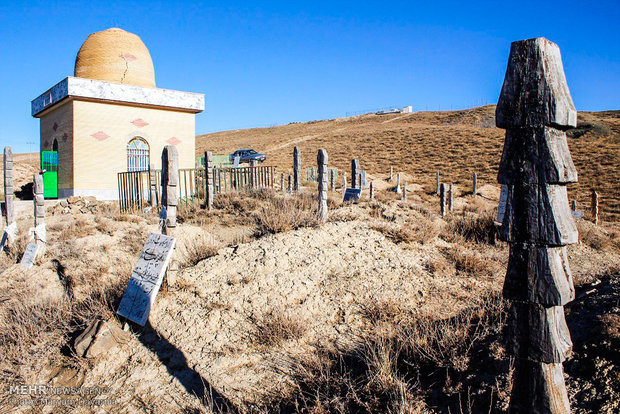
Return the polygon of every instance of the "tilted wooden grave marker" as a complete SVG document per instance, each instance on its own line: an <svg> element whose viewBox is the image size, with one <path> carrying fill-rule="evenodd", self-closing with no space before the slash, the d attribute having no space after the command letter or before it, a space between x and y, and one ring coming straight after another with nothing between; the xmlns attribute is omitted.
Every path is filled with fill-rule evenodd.
<svg viewBox="0 0 620 414"><path fill-rule="evenodd" d="M568 148L565 130L576 125L577 115L566 82L558 46L542 37L512 43L506 74L496 111L496 125L507 130L497 181L507 188L506 205L499 234L501 239L510 244L510 254L503 292L504 297L512 302L509 314L509 349L516 358L510 406L511 413L570 413L568 397L564 382L562 363L570 352L572 345L565 319L563 306L574 298L574 290L565 245L577 242L577 231L568 203L566 184L577 181L577 174Z"/></svg>

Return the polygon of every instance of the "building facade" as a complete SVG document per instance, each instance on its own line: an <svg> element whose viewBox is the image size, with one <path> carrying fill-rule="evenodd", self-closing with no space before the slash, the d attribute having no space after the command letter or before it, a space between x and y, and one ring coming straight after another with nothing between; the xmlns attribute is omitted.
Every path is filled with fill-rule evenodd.
<svg viewBox="0 0 620 414"><path fill-rule="evenodd" d="M119 29L109 29L89 36L78 53L73 77L66 78L32 101L32 115L40 119L40 153L49 151L57 157L57 185L59 198L71 196L93 196L103 200L118 199L117 173L127 171L148 170L150 164L154 164L157 169L161 168L161 153L165 145L175 145L179 152L179 168L195 168L195 114L204 110L204 95L155 87L154 73L150 54L138 36Z"/></svg>

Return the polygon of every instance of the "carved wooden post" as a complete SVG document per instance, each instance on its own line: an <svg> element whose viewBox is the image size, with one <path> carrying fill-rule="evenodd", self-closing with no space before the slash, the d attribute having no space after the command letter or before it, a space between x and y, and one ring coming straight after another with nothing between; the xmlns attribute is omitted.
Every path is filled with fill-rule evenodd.
<svg viewBox="0 0 620 414"><path fill-rule="evenodd" d="M293 190L296 192L300 191L301 187L301 156L299 148L296 145L294 148L294 179Z"/></svg>
<svg viewBox="0 0 620 414"><path fill-rule="evenodd" d="M4 183L5 205L5 212L6 224L5 233L7 238L6 243L9 244L14 241L17 231L14 216L14 198L13 175L13 156L11 147L4 147Z"/></svg>
<svg viewBox="0 0 620 414"><path fill-rule="evenodd" d="M599 197L597 192L593 189L592 188L591 203L591 209L592 219L594 223L594 224L598 225L599 202Z"/></svg>
<svg viewBox="0 0 620 414"><path fill-rule="evenodd" d="M369 197L371 200L374 199L374 181L371 181L369 185Z"/></svg>
<svg viewBox="0 0 620 414"><path fill-rule="evenodd" d="M285 188L285 177L284 173L281 173L281 177L280 183L281 191L284 192Z"/></svg>
<svg viewBox="0 0 620 414"><path fill-rule="evenodd" d="M39 245L39 254L42 255L46 240L45 216L44 195L44 187L42 174L33 174L33 191L34 213L34 242Z"/></svg>
<svg viewBox="0 0 620 414"><path fill-rule="evenodd" d="M332 168L332 169L328 170L330 171L330 189L331 191L335 191L335 182L336 170Z"/></svg>
<svg viewBox="0 0 620 414"><path fill-rule="evenodd" d="M289 170L288 177L288 192L292 194L293 184L292 176Z"/></svg>
<svg viewBox="0 0 620 414"><path fill-rule="evenodd" d="M448 201L447 199L448 207L448 211L451 212L453 211L453 185L454 184L450 183L448 193Z"/></svg>
<svg viewBox="0 0 620 414"><path fill-rule="evenodd" d="M407 201L407 182L405 182L403 186L402 193L402 201Z"/></svg>
<svg viewBox="0 0 620 414"><path fill-rule="evenodd" d="M440 208L441 216L444 217L446 213L446 185L447 184L443 183L440 186L440 194L439 192L440 198Z"/></svg>
<svg viewBox="0 0 620 414"><path fill-rule="evenodd" d="M439 195L440 193L440 173L438 170L436 173L436 194Z"/></svg>
<svg viewBox="0 0 620 414"><path fill-rule="evenodd" d="M473 187L472 194L474 197L477 193L477 174L475 171L473 174Z"/></svg>
<svg viewBox="0 0 620 414"><path fill-rule="evenodd" d="M328 157L327 152L323 149L319 149L317 156L318 172L318 199L319 203L318 212L319 221L324 222L326 221L328 215L327 196L328 181L327 180L327 171Z"/></svg>
<svg viewBox="0 0 620 414"><path fill-rule="evenodd" d="M155 164L150 164L149 167L149 183L150 203L151 207L156 207L158 203L157 200L156 179Z"/></svg>
<svg viewBox="0 0 620 414"><path fill-rule="evenodd" d="M360 175L361 172L359 160L355 159L352 159L351 164L351 188L358 189L356 188L361 188Z"/></svg>
<svg viewBox="0 0 620 414"><path fill-rule="evenodd" d="M173 231L176 226L176 220L178 200L178 185L179 181L178 174L178 152L176 147L171 145L166 145L163 150L162 155L162 198L162 205L166 210L166 216L163 217L162 234L173 235Z"/></svg>
<svg viewBox="0 0 620 414"><path fill-rule="evenodd" d="M566 82L558 46L543 38L512 42L506 74L496 111L496 125L507 130L497 181L508 186L508 195L506 209L499 235L502 240L510 243L510 254L503 292L504 297L512 302L508 320L510 348L516 359L510 405L510 413L570 413L568 397L564 382L562 364L573 346L565 320L563 306L574 298L574 289L565 246L577 242L578 234L568 203L566 184L577 181L577 174L568 148L565 130L576 125L577 114Z"/></svg>
<svg viewBox="0 0 620 414"><path fill-rule="evenodd" d="M206 182L205 186L206 192L205 196L206 200L206 205L208 210L212 210L213 206L214 199L213 182L213 159L212 152L208 151L204 152L205 162L205 178Z"/></svg>
<svg viewBox="0 0 620 414"><path fill-rule="evenodd" d="M396 186L394 190L397 194L400 194L401 192L400 177L400 173L397 173L397 182Z"/></svg>

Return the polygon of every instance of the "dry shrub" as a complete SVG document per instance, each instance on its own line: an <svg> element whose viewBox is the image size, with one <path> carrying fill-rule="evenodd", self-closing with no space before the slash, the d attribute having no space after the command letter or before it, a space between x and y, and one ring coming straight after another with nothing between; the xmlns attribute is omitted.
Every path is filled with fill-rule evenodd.
<svg viewBox="0 0 620 414"><path fill-rule="evenodd" d="M220 247L218 243L215 242L213 238L203 234L185 241L181 254L180 267L185 268L191 267L208 258L217 255L218 251Z"/></svg>
<svg viewBox="0 0 620 414"><path fill-rule="evenodd" d="M401 197L401 195L394 192L392 187L392 189L384 191L375 191L375 199L379 202L384 203L388 203L391 201L395 200L399 200Z"/></svg>
<svg viewBox="0 0 620 414"><path fill-rule="evenodd" d="M281 310L263 314L262 316L249 318L253 328L251 334L252 339L258 344L262 346L269 347L277 346L286 341L301 338L306 332L308 328L308 322L294 314L290 315Z"/></svg>
<svg viewBox="0 0 620 414"><path fill-rule="evenodd" d="M432 274L437 275L445 275L449 270L453 269L453 268L443 255L437 255L429 258L425 261L424 265L428 271Z"/></svg>
<svg viewBox="0 0 620 414"><path fill-rule="evenodd" d="M90 223L88 219L80 217L77 217L75 221L70 224L66 229L62 231L62 239L71 239L82 238L96 233L95 227Z"/></svg>
<svg viewBox="0 0 620 414"><path fill-rule="evenodd" d="M489 412L489 405L498 409L497 391L505 386L508 376L508 363L501 364L488 352L489 348L501 346L501 332L505 323L506 315L504 302L498 296L484 296L478 306L465 309L450 318L420 317L411 312L403 321L400 307L387 303L378 307L369 303L366 309L374 309L382 314L380 318L395 316L394 329L372 331L353 338L344 349L317 344L317 352L291 358L285 370L293 378L295 385L294 394L279 401L279 408L283 411L303 408L303 412L369 412L414 413L429 412L429 407L440 406L447 412L469 412L461 400L459 383L470 384L476 389L478 400L467 403L472 412ZM497 377L495 382L488 382L489 375ZM470 364L475 355L476 364Z"/></svg>
<svg viewBox="0 0 620 414"><path fill-rule="evenodd" d="M382 222L371 225L371 228L385 235L396 243L419 243L423 244L431 241L440 233L439 225L434 221L427 219L422 220L408 221L404 225L400 226L396 224Z"/></svg>
<svg viewBox="0 0 620 414"><path fill-rule="evenodd" d="M614 234L607 231L605 229L590 222L582 219L576 221L579 234L579 241L596 250L608 250L612 247L618 248L620 246L619 239Z"/></svg>
<svg viewBox="0 0 620 414"><path fill-rule="evenodd" d="M109 235L113 235L114 231L114 226L111 220L102 216L96 216L95 219L96 227L95 225L96 230L102 233Z"/></svg>
<svg viewBox="0 0 620 414"><path fill-rule="evenodd" d="M0 352L3 356L0 366L0 381L5 383L26 382L34 369L41 366L41 358L45 358L47 365L70 365L75 363L68 349L72 346L72 338L92 321L96 319L108 319L112 317L123 293L126 282L117 282L109 285L93 284L89 294L79 301L61 300L41 300L27 296L12 297L0 313Z"/></svg>
<svg viewBox="0 0 620 414"><path fill-rule="evenodd" d="M361 218L360 213L349 208L339 209L334 211L330 211L328 217L328 222L348 222L357 220Z"/></svg>
<svg viewBox="0 0 620 414"><path fill-rule="evenodd" d="M311 197L301 195L297 197L274 197L268 200L255 215L257 227L257 235L272 234L289 231L303 227L313 227L318 224L317 215L317 207Z"/></svg>
<svg viewBox="0 0 620 414"><path fill-rule="evenodd" d="M487 258L476 250L472 250L455 244L452 248L447 251L447 258L454 263L457 271L461 271L474 276L492 276L495 272L498 265L497 263Z"/></svg>
<svg viewBox="0 0 620 414"><path fill-rule="evenodd" d="M459 215L448 216L447 220L448 224L444 233L444 238L448 241L458 241L458 235L468 241L474 241L478 243L485 243L494 244L496 237L495 217L492 211L486 211L479 214L473 214L465 212Z"/></svg>

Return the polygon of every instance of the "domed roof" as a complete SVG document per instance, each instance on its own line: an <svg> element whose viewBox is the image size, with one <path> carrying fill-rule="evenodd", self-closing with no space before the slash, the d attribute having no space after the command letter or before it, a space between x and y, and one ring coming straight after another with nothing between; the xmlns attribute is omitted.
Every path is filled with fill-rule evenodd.
<svg viewBox="0 0 620 414"><path fill-rule="evenodd" d="M82 45L77 55L75 63L74 76L84 78L149 87L155 87L155 80L153 63L148 49L137 35L130 33L118 28L111 28L104 31L96 32L90 35Z"/></svg>

